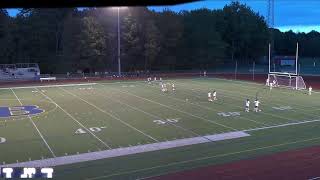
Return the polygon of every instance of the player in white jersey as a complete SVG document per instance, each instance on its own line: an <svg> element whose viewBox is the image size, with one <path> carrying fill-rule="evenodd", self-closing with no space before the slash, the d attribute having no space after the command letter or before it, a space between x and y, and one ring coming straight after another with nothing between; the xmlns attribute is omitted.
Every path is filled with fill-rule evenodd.
<svg viewBox="0 0 320 180"><path fill-rule="evenodd" d="M166 84L165 83L163 84L164 88L164 92L167 92L168 90Z"/></svg>
<svg viewBox="0 0 320 180"><path fill-rule="evenodd" d="M245 102L245 112L249 112L249 110L250 102L248 98Z"/></svg>
<svg viewBox="0 0 320 180"><path fill-rule="evenodd" d="M257 112L262 110L259 110L259 106L260 102L257 98L254 102L255 107L254 105L254 111Z"/></svg>
<svg viewBox="0 0 320 180"><path fill-rule="evenodd" d="M158 80L156 79L158 78L154 77L154 81Z"/></svg>
<svg viewBox="0 0 320 180"><path fill-rule="evenodd" d="M266 86L269 86L269 78L267 78L266 81Z"/></svg>
<svg viewBox="0 0 320 180"><path fill-rule="evenodd" d="M213 98L213 100L217 100L216 94L217 95L216 91L214 90L212 94Z"/></svg>
<svg viewBox="0 0 320 180"><path fill-rule="evenodd" d="M309 85L309 89L308 92L310 96L312 92L312 87L310 86Z"/></svg>
<svg viewBox="0 0 320 180"><path fill-rule="evenodd" d="M272 83L274 87L277 87L276 80L272 80L274 81Z"/></svg>
<svg viewBox="0 0 320 180"><path fill-rule="evenodd" d="M172 91L175 91L175 85L176 84L172 83Z"/></svg>
<svg viewBox="0 0 320 180"><path fill-rule="evenodd" d="M212 93L210 92L208 92L208 101L210 102L214 101L212 99Z"/></svg>
<svg viewBox="0 0 320 180"><path fill-rule="evenodd" d="M164 92L165 92L165 89L164 84L161 83L161 91Z"/></svg>
<svg viewBox="0 0 320 180"><path fill-rule="evenodd" d="M269 83L269 85L270 91L271 91L273 87L273 83Z"/></svg>

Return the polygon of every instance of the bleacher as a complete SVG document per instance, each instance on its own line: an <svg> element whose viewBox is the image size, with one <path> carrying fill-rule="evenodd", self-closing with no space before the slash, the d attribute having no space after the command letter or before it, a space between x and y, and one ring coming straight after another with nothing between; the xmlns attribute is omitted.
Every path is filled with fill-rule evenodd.
<svg viewBox="0 0 320 180"><path fill-rule="evenodd" d="M4 81L23 80L39 80L40 74L40 70L38 64L34 63L22 63L18 64L0 64L0 81Z"/></svg>

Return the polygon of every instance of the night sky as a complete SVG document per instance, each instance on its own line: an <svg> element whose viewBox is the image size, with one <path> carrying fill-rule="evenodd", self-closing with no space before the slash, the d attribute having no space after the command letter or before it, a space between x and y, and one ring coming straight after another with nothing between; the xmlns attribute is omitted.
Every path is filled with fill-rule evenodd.
<svg viewBox="0 0 320 180"><path fill-rule="evenodd" d="M275 27L283 31L287 31L291 29L296 32L308 32L312 30L316 30L320 32L320 1L314 0L275 0ZM203 1L172 6L168 6L148 7L156 11L161 11L166 8L168 8L174 11L178 12L182 10L192 10L202 8L216 9L223 8L227 4L228 4L233 0L203 0ZM255 11L264 16L266 16L267 12L267 0L241 0L240 3L245 3L249 6ZM15 9L8 9L9 15L11 16L15 16L19 10Z"/></svg>

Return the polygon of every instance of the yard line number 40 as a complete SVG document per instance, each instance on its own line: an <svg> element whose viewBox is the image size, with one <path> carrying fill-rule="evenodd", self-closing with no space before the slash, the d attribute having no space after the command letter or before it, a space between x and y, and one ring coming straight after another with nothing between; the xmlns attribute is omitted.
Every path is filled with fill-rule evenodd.
<svg viewBox="0 0 320 180"><path fill-rule="evenodd" d="M173 123L178 123L180 119L181 118L175 118L173 119L168 119L158 120L154 120L153 122L159 125L161 125Z"/></svg>
<svg viewBox="0 0 320 180"><path fill-rule="evenodd" d="M103 129L107 127L91 127L87 129L89 129L89 131L94 132L99 132ZM81 128L80 128L76 130L75 133L76 134L83 134L87 133L87 131Z"/></svg>

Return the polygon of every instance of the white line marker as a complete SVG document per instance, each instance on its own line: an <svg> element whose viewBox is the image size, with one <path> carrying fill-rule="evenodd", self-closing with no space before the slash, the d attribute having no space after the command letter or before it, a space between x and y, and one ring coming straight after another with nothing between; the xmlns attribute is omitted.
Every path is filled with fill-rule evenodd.
<svg viewBox="0 0 320 180"><path fill-rule="evenodd" d="M282 127L290 126L295 125L304 124L316 122L320 122L320 119L318 120L302 121L301 122L289 123L272 126L270 126L258 128L243 130L245 132L255 131L267 129Z"/></svg>
<svg viewBox="0 0 320 180"><path fill-rule="evenodd" d="M164 120L165 118L160 117L156 115L152 114L141 109L130 105L119 100L117 100L103 96L104 98L109 100L111 99L113 101L126 106L132 109L143 113L153 118ZM177 128L184 130L182 131L187 131L188 133L192 132L190 133L194 134L198 136L202 136L200 134L196 133L193 131L178 125L173 123L168 123L170 124Z"/></svg>
<svg viewBox="0 0 320 180"><path fill-rule="evenodd" d="M65 110L59 105L49 97L43 93L41 92L40 92L41 94L53 103L58 107L66 114L72 119L76 122L89 133L99 141L103 144L110 149L112 148L108 145L108 144L103 141L93 133L86 127L75 118L69 113Z"/></svg>
<svg viewBox="0 0 320 180"><path fill-rule="evenodd" d="M129 124L125 122L119 118L108 112L87 101L76 95L75 94L68 91L60 87L60 89L61 89L67 93L77 98L90 105L94 107L98 110L104 113L117 120L121 122L127 126L135 130L151 139L157 142L160 142L157 139L145 133Z"/></svg>
<svg viewBox="0 0 320 180"><path fill-rule="evenodd" d="M37 131L40 137L42 138L43 142L44 142L54 158L55 157L57 156L55 154L45 139L40 131L36 125L33 121L31 117L29 115L26 117L28 117L30 121L33 125ZM23 104L22 103L12 88L11 90L12 92L17 99L21 105L22 106Z"/></svg>
<svg viewBox="0 0 320 180"><path fill-rule="evenodd" d="M142 97L131 93L130 92L118 90L120 92L131 95L132 96L134 96L138 98L143 99L147 101L152 102L156 104L159 104L161 106L166 107L173 110L186 114L188 114L190 116L197 117L195 118L201 119L205 121L210 122L217 125L223 126L223 127L237 131L237 129L221 124L211 120L209 120L205 118L200 117L190 113L177 109L170 107L172 106L165 105L161 103L145 98ZM103 86L105 85L99 84Z"/></svg>

